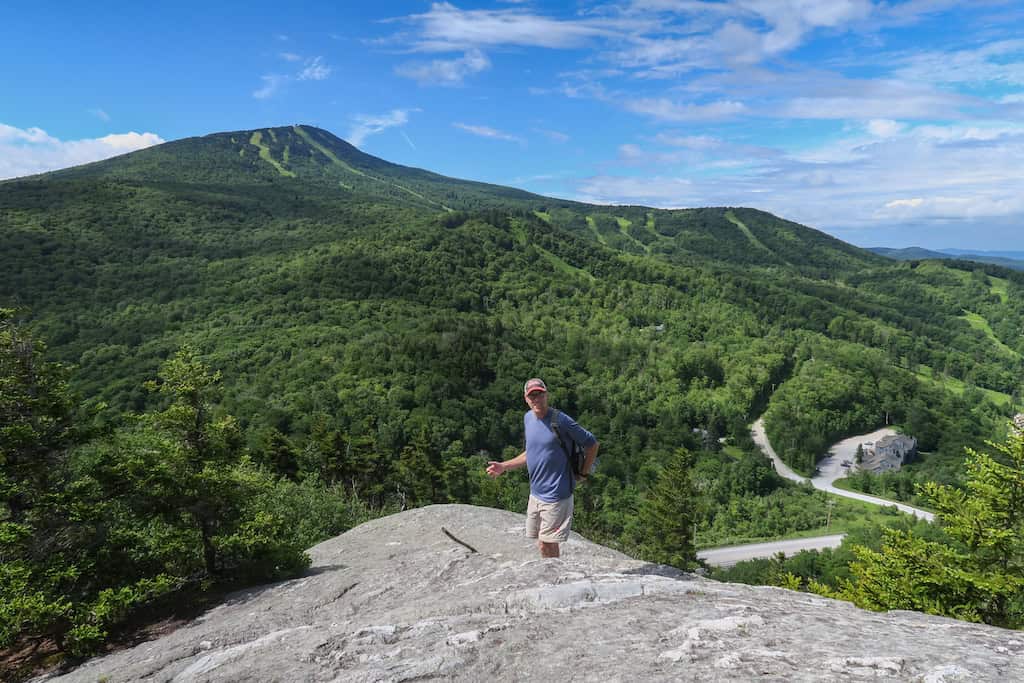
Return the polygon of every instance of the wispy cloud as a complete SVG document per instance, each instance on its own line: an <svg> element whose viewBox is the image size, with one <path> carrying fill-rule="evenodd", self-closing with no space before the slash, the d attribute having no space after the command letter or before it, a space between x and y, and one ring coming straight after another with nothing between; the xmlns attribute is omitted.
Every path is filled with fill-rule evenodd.
<svg viewBox="0 0 1024 683"><path fill-rule="evenodd" d="M252 96L257 99L268 99L273 97L283 90L285 86L292 82L313 81L319 81L326 80L332 74L332 69L324 60L322 56L311 57L305 58L298 54L290 52L280 52L279 57L284 61L294 63L302 61L303 65L299 71L288 74L275 73L261 76L262 86L253 92Z"/></svg>
<svg viewBox="0 0 1024 683"><path fill-rule="evenodd" d="M464 51L476 48L507 45L561 49L579 46L596 37L616 35L612 22L605 19L563 20L546 17L516 8L497 10L462 10L446 2L433 3L428 12L407 17L406 21L414 26L418 36L413 48L422 51Z"/></svg>
<svg viewBox="0 0 1024 683"><path fill-rule="evenodd" d="M704 135L687 135L683 136L664 133L660 133L655 137L656 141L662 144L674 147L678 147L697 150L706 150L720 147L723 143L720 139Z"/></svg>
<svg viewBox="0 0 1024 683"><path fill-rule="evenodd" d="M263 86L252 92L252 96L257 99L267 99L275 95L289 79L287 75L273 74L261 75L261 79Z"/></svg>
<svg viewBox="0 0 1024 683"><path fill-rule="evenodd" d="M521 143L525 142L522 138L487 126L466 124L460 122L456 122L451 125L457 128L463 130L476 136L487 138L507 141Z"/></svg>
<svg viewBox="0 0 1024 683"><path fill-rule="evenodd" d="M743 103L734 101L723 101L704 104L680 103L664 98L642 98L626 101L622 106L631 112L647 115L659 120L672 122L710 120L716 120L733 116L744 112L747 108Z"/></svg>
<svg viewBox="0 0 1024 683"><path fill-rule="evenodd" d="M1017 86L1024 85L1024 40L1005 40L991 43L972 49L940 51L926 51L897 57L897 67L894 72L894 76L907 81L938 84L964 84L973 85L991 83L999 83Z"/></svg>
<svg viewBox="0 0 1024 683"><path fill-rule="evenodd" d="M324 63L322 56L318 56L311 59L306 60L305 67L298 73L297 77L299 81L312 80L320 81L324 80L330 76L332 69Z"/></svg>
<svg viewBox="0 0 1024 683"><path fill-rule="evenodd" d="M107 112L101 108L93 108L88 110L89 113L100 120L106 122L110 122L111 118Z"/></svg>
<svg viewBox="0 0 1024 683"><path fill-rule="evenodd" d="M552 130L541 128L534 128L533 130L543 135L549 139L557 143L564 143L569 141L570 137L569 135L559 131Z"/></svg>
<svg viewBox="0 0 1024 683"><path fill-rule="evenodd" d="M457 86L462 85L466 78L488 69L492 65L487 56L477 49L473 49L466 52L462 57L450 60L433 60L427 63L409 63L397 66L394 72L403 77L413 79L423 85Z"/></svg>
<svg viewBox="0 0 1024 683"><path fill-rule="evenodd" d="M418 109L396 109L386 114L378 115L361 114L353 116L354 123L348 135L348 141L359 148L368 137L382 132L390 128L404 126L409 121L409 113L419 111ZM411 143L406 136L406 141Z"/></svg>
<svg viewBox="0 0 1024 683"><path fill-rule="evenodd" d="M100 138L63 141L48 134L38 127L22 129L0 123L0 179L26 176L97 161L165 142L160 136L150 132L142 133L133 132L108 135Z"/></svg>

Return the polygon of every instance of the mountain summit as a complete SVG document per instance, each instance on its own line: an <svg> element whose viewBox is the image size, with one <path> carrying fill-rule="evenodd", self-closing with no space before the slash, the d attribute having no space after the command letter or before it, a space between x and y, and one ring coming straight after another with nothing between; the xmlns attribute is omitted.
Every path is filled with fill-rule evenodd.
<svg viewBox="0 0 1024 683"><path fill-rule="evenodd" d="M294 125L253 130L217 133L174 141L96 163L48 174L55 178L101 177L155 182L188 180L220 184L279 181L293 187L316 185L333 187L356 196L394 200L432 210L446 210L447 202L463 208L458 193L469 193L476 207L483 196L504 201L536 201L544 199L520 190L451 178L427 171L391 163L363 152L330 132L312 126Z"/></svg>
<svg viewBox="0 0 1024 683"><path fill-rule="evenodd" d="M523 532L523 515L466 505L440 505L412 510L369 522L312 548L313 566L300 578L239 593L190 624L155 641L91 661L57 681L241 681L574 680L578 681L851 680L995 681L1024 679L1024 643L1017 632L907 612L871 613L837 601L777 588L721 583L638 561L572 534L563 559L541 560ZM446 537L445 530L478 551L473 552Z"/></svg>

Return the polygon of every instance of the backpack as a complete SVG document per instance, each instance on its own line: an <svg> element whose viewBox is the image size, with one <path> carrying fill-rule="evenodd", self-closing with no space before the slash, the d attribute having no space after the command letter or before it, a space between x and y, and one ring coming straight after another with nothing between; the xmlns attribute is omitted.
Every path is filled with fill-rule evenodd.
<svg viewBox="0 0 1024 683"><path fill-rule="evenodd" d="M568 437L570 445L568 449L562 438L558 425L561 414L559 410L552 408L551 430L558 441L569 462L573 475L577 478L584 476L583 470L586 458L584 449L570 436ZM594 465L596 468L596 461Z"/></svg>

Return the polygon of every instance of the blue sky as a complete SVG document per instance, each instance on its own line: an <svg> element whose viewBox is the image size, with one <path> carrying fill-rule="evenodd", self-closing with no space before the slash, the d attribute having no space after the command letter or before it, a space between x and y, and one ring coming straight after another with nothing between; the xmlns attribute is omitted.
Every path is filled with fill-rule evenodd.
<svg viewBox="0 0 1024 683"><path fill-rule="evenodd" d="M0 25L0 179L84 163L165 141L214 132L300 123L320 126L389 161L582 201L667 207L752 206L809 225L861 246L1024 250L1024 3L1019 0L740 0L729 2L670 0L487 1L267 2L74 3L44 1L8 8Z"/></svg>

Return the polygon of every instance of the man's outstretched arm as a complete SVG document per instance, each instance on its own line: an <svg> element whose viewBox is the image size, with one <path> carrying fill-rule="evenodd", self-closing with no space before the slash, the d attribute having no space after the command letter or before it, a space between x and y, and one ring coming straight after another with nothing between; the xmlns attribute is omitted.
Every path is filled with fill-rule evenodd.
<svg viewBox="0 0 1024 683"><path fill-rule="evenodd" d="M526 452L524 451L517 456L507 461L489 461L486 471L489 476L496 477L509 470L521 468L526 466Z"/></svg>

